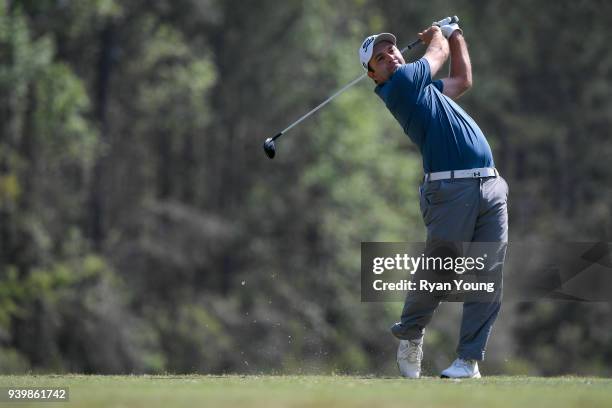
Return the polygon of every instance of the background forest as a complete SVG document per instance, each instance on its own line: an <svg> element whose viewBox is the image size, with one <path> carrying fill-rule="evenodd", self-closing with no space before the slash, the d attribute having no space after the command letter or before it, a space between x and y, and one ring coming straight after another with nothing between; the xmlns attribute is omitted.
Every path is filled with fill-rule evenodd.
<svg viewBox="0 0 612 408"><path fill-rule="evenodd" d="M416 196L422 168L419 154L374 93L371 81L363 81L284 137L272 162L263 154L262 142L361 73L356 51L366 34L390 31L405 45L433 20L457 13L469 45L475 85L460 103L480 124L493 148L497 167L510 184L510 241L610 241L612 230L612 56L610 50L612 3L604 1L509 1L239 0L0 0L0 372L157 373L353 373L395 375L395 341L387 330L398 316L402 303L360 303L360 242L365 241L417 241L425 239ZM520 303L507 298L482 370L489 373L582 374L612 375L612 307L610 303L542 302ZM425 372L441 369L453 358L461 305L444 304L425 338ZM417 59L424 50L418 47L407 59Z"/></svg>

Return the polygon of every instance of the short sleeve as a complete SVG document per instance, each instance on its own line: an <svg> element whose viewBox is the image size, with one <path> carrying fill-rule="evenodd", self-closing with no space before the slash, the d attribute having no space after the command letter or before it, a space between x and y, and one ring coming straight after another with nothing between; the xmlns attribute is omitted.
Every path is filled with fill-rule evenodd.
<svg viewBox="0 0 612 408"><path fill-rule="evenodd" d="M440 79L433 81L432 84L436 89L442 93L443 93L444 85L442 80Z"/></svg>
<svg viewBox="0 0 612 408"><path fill-rule="evenodd" d="M422 58L412 63L405 64L398 70L400 74L400 78L398 78L403 86L405 87L409 86L419 93L428 85L432 82L429 64L425 58Z"/></svg>

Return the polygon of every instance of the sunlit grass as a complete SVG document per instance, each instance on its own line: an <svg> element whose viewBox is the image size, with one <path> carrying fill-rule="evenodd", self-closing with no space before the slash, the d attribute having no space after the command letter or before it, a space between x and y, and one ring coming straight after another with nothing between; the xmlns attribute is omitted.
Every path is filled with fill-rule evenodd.
<svg viewBox="0 0 612 408"><path fill-rule="evenodd" d="M537 377L489 377L478 380L445 380L434 378L426 378L418 380L406 380L399 378L378 378L343 376L147 376L93 376L62 375L58 376L0 376L0 387L69 387L70 401L63 404L54 403L48 406L85 407L297 407L483 407L555 407L612 407L612 379L570 377L541 378ZM40 407L40 403L19 402L14 404L0 403L3 406Z"/></svg>

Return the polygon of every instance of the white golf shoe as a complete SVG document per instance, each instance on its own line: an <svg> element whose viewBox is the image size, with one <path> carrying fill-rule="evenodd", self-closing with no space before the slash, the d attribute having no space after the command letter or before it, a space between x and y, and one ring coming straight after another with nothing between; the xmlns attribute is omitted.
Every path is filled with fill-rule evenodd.
<svg viewBox="0 0 612 408"><path fill-rule="evenodd" d="M423 355L422 345L423 347L423 336L419 339L411 340L400 340L397 352L397 362L400 373L403 377L412 378L419 378L421 370L421 363Z"/></svg>
<svg viewBox="0 0 612 408"><path fill-rule="evenodd" d="M465 360L458 357L450 366L441 373L441 378L481 378L481 375L479 371L478 364L476 360Z"/></svg>

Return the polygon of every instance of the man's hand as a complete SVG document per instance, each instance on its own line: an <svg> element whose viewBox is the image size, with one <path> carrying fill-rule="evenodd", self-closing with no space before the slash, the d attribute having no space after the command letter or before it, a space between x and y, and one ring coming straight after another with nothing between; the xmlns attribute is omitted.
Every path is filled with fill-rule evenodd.
<svg viewBox="0 0 612 408"><path fill-rule="evenodd" d="M437 26L431 26L422 32L418 33L418 35L421 40L425 45L429 45L432 41L436 35L441 35L442 33L441 28Z"/></svg>
<svg viewBox="0 0 612 408"><path fill-rule="evenodd" d="M435 76L435 75L447 59L449 55L449 43L443 36L439 27L433 26L418 34L419 37L427 47L424 57L429 64L431 77Z"/></svg>
<svg viewBox="0 0 612 408"><path fill-rule="evenodd" d="M454 24L449 24L441 26L440 29L445 38L449 39L454 32L458 30L461 34L463 33L461 29L457 23L452 23Z"/></svg>

